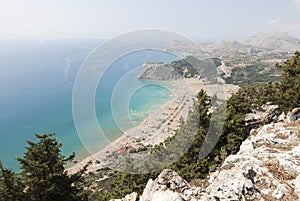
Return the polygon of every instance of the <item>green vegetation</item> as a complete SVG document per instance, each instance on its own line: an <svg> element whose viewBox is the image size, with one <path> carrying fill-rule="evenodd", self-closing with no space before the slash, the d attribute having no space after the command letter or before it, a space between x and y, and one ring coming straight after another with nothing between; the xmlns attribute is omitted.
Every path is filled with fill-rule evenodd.
<svg viewBox="0 0 300 201"><path fill-rule="evenodd" d="M281 84L281 88L280 93L277 89L277 94L279 104L281 105L284 110L289 110L295 107L299 107L300 105L300 56L300 52L296 51L295 56L290 59L286 61L281 65L277 65L277 67L283 71L282 79Z"/></svg>
<svg viewBox="0 0 300 201"><path fill-rule="evenodd" d="M75 155L74 153L67 158L60 153L61 145L54 137L55 133L49 134L44 133L40 135L36 134L38 142L27 141L28 145L27 150L24 154L23 158L16 159L21 163L21 169L22 171L19 175L8 169L3 168L0 164L0 200L7 201L51 201L65 201L88 200L82 188L77 185L82 181L82 175L85 171L86 167L80 171L72 175L68 175L65 169L66 163L74 160Z"/></svg>
<svg viewBox="0 0 300 201"><path fill-rule="evenodd" d="M164 143L156 146L151 150L152 154L151 160L151 164L145 164L144 168L151 172L152 168L159 166L161 162L167 163L173 159L179 153L185 153L177 161L171 164L168 168L172 169L185 179L189 181L195 178L205 178L209 172L210 169L221 165L227 156L238 151L239 146L247 136L244 126L244 116L236 111L232 105L227 105L227 111L224 110L225 105L221 106L218 113L226 119L223 132L218 135L210 135L210 138L206 139L208 131L211 121L215 121L213 127L219 127L219 121L223 119L213 119L208 111L211 107L211 100L203 89L197 95L197 100L192 111L191 110L186 121L181 124L180 129L176 131L175 135L166 139ZM103 190L94 193L94 200L107 200L107 198L120 198L129 193L134 191L141 194L146 184L149 179L157 177L160 171L155 171L151 173L146 173L139 175L120 172L105 181L97 183L97 186ZM210 149L209 143L215 139L220 139L216 145L206 158L199 157L201 148L207 144L206 148ZM169 158L160 158L162 157L161 153L165 153ZM190 143L190 147L184 147L181 145L186 145ZM214 131L217 129L211 129Z"/></svg>
<svg viewBox="0 0 300 201"><path fill-rule="evenodd" d="M174 135L152 149L149 155L151 163L144 163L138 167L134 164L128 163L126 167L131 169L144 168L147 172L140 174L131 174L124 172L116 172L107 168L82 176L86 168L73 175L67 175L64 167L67 162L74 160L74 154L67 158L60 154L61 146L53 136L54 134L35 135L40 140L36 143L28 141L27 151L22 158L18 159L22 166L22 174L17 174L8 169L3 168L0 162L0 200L84 200L108 200L112 198L120 198L134 191L141 194L149 178L156 178L160 171L152 171L163 162L166 163L177 157L177 152L185 154L166 168L171 168L188 181L198 178L205 178L210 171L221 165L227 156L238 151L241 144L249 135L245 125L244 118L246 114L268 102L278 104L282 110L287 111L295 107L300 107L300 53L296 52L292 58L280 65L276 65L278 69L282 71L282 78L281 82L254 83L250 85L245 85L225 103L214 109L214 113L209 113L216 98L208 96L204 90L200 90L196 97L193 107L185 121L181 120L181 125ZM188 144L188 147L182 146ZM217 132L221 128L221 132Z"/></svg>
<svg viewBox="0 0 300 201"><path fill-rule="evenodd" d="M250 111L254 107L258 107L269 102L276 104L278 104L283 111L288 111L296 107L300 107L300 93L299 95L300 87L300 53L297 51L294 56L286 61L282 64L276 64L277 69L282 71L281 81L279 83L278 81L263 83L254 83L249 85L245 85L240 89L238 93L233 95L229 102L233 102L236 109L245 113Z"/></svg>
<svg viewBox="0 0 300 201"><path fill-rule="evenodd" d="M200 75L199 74L196 70L187 60L193 57L189 57L186 59L182 59L174 61L171 62L166 64L169 67L173 67L178 74L181 75L186 78L193 77L196 75Z"/></svg>
<svg viewBox="0 0 300 201"><path fill-rule="evenodd" d="M27 196L26 197L24 192L23 194L24 185L20 177L19 176L15 176L17 175L9 169L4 169L1 162L0 163L0 172L1 170L0 179L0 200L3 201L9 200L10 201L15 200L17 201L26 200Z"/></svg>
<svg viewBox="0 0 300 201"><path fill-rule="evenodd" d="M254 83L250 85L245 85L224 104L214 111L218 113L221 120L225 119L223 130L219 135L211 137L219 139L217 143L207 157L203 158L199 157L201 148L214 139L206 139L208 131L208 126L212 123L213 126L217 128L220 120L218 118L214 119L208 112L211 106L211 99L202 89L197 95L197 100L186 121L182 123L179 130L177 130L175 136L169 138L163 143L153 148L152 152L158 152L164 149L172 157L172 150L176 153L180 146L180 144L184 144L189 138L193 137L194 141L182 157L167 168L171 168L186 180L190 181L195 178L204 178L208 175L209 171L222 164L227 156L237 152L242 142L248 137L249 133L245 127L244 119L246 114L250 112L254 107L256 108L268 102L271 102L279 105L281 109L286 111L300 106L300 53L296 52L294 57L288 60L282 65L277 64L277 68L282 71L282 82ZM107 200L107 198L120 198L127 194L134 191L141 194L149 178L156 178L160 171L151 173L146 173L141 175L137 175L125 173L118 173L105 182L105 186L98 182L98 187L102 189L96 193L97 200ZM153 164L161 162L158 154L157 159L153 158ZM167 149L171 145L172 149ZM194 129L196 125L198 129Z"/></svg>
<svg viewBox="0 0 300 201"><path fill-rule="evenodd" d="M231 76L229 77L224 77L224 75L221 75L226 82L226 83L231 84L235 84L239 85L257 83L255 82L260 82L279 81L280 79L281 73L280 75L280 70L275 68L275 66L271 67L270 66L269 64L266 64L262 62L254 62L250 64L252 65L247 65L244 67L234 67L231 72Z"/></svg>
<svg viewBox="0 0 300 201"><path fill-rule="evenodd" d="M212 83L216 83L215 76L217 72L215 68L221 65L221 60L218 58L212 58L200 60L193 56L187 56L186 58L174 61L171 62L166 64L167 67L171 67L180 75L185 78L189 78L201 75L202 77L206 77L208 81Z"/></svg>

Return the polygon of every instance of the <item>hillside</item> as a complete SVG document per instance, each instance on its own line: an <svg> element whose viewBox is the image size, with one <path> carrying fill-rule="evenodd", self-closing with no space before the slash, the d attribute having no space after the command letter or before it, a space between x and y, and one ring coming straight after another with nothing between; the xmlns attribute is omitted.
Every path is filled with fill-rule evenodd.
<svg viewBox="0 0 300 201"><path fill-rule="evenodd" d="M35 143L28 140L28 146L23 158L18 158L22 165L22 173L15 173L9 169L3 167L0 160L0 200L75 200L98 200L103 201L125 197L119 200L126 201L205 200L299 200L300 196L300 135L299 131L300 123L300 52L296 51L293 56L269 69L275 68L280 72L279 81L257 82L252 79L249 85L242 81L242 86L225 101L221 101L216 94L207 92L209 84L195 89L194 98L190 99L184 93L170 105L160 108L161 115L153 114L153 119L146 119L138 128L143 130L133 131L135 144L128 143L117 145L118 140L111 144L113 149L98 153L103 157L88 158L78 163L74 173L65 168L66 161L74 161L74 154L68 157L63 156L60 152L61 145L54 136L56 134L35 134L39 141ZM255 71L243 71L244 67L232 67L232 71L227 71L228 62L222 58L202 59L195 57L187 56L186 59L175 61L166 64L155 62L149 63L144 68L169 68L181 76L198 82L200 78L206 78L208 82L213 80L215 72L221 73L225 81L236 81L242 77L233 77L234 69L242 69L241 73L248 72L247 76L242 78L246 81L252 75L258 75ZM166 135L159 141L147 141L146 135L152 140L157 133ZM179 112L185 106L189 106L185 117L181 116ZM177 89L187 93L186 85L181 83ZM266 71L262 68L261 76L269 77ZM162 124L168 127L176 125L173 129L163 129ZM224 83L214 85L216 87L224 87ZM228 44L236 43L235 47L242 47L234 41ZM130 139L130 135L124 135L124 139ZM219 67L212 69L211 64ZM250 52L246 54L259 54ZM162 120L164 115L167 120Z"/></svg>
<svg viewBox="0 0 300 201"><path fill-rule="evenodd" d="M247 115L246 120L248 127L257 127L258 124L262 125L258 128L252 129L249 136L241 145L238 153L228 156L220 168L213 172L205 179L196 179L189 183L183 179L175 172L169 169L165 169L155 180L150 179L145 188L142 195L139 199L140 201L183 201L187 200L196 201L201 201L250 200L299 200L300 196L300 170L299 166L300 162L300 108L296 108L287 114L282 113L277 106L274 105L264 106L264 112L256 111ZM122 199L118 199L113 201L135 201L139 198L135 192Z"/></svg>
<svg viewBox="0 0 300 201"><path fill-rule="evenodd" d="M137 188L137 193L142 194L141 200L298 200L299 175L300 171L298 167L300 163L299 156L299 133L300 103L299 89L300 77L300 53L296 52L294 56L286 61L281 65L277 65L278 69L282 70L282 78L281 82L256 83L242 86L239 91L230 97L226 104L211 110L210 99L202 90L198 93L194 108L175 135L158 146L154 148L154 152L163 150L172 157L174 152L168 150L169 144L175 151L190 138L194 136L194 141L187 152L177 161L170 166L167 166L165 171L148 175L144 178L151 178L144 189ZM200 157L205 150L210 150L208 156L204 158ZM221 133L217 130L225 119ZM192 130L198 120L198 130ZM154 164L159 164L161 160L153 160ZM132 179L132 175L128 175L130 179L122 182L126 183ZM201 188L189 187L191 184ZM213 122L211 130L210 123ZM175 144L171 141L175 139ZM136 178L135 182L140 180ZM222 112L225 107L226 111Z"/></svg>
<svg viewBox="0 0 300 201"><path fill-rule="evenodd" d="M174 51L179 52L183 55L194 55L197 59L218 58L222 61L222 66L216 66L218 74L214 76L220 76L227 84L236 84L240 85L245 84L249 84L255 82L279 81L281 74L275 67L276 63L281 63L292 56L295 51L300 49L300 40L285 33L279 32L274 32L272 33L265 33L250 37L243 41L231 40L226 40L210 43L200 43L191 45L177 42L170 44L166 49L170 51Z"/></svg>
<svg viewBox="0 0 300 201"><path fill-rule="evenodd" d="M243 43L250 46L257 48L263 48L271 50L280 51L285 52L283 51L289 52L293 52L299 49L299 44L300 40L296 38L289 35L288 33L284 32L274 32L272 33L264 33L254 36L247 38Z"/></svg>
<svg viewBox="0 0 300 201"><path fill-rule="evenodd" d="M140 79L164 80L173 80L185 78L191 78L195 77L204 78L211 83L216 83L216 77L217 71L216 67L221 65L221 60L217 58L199 60L193 56L188 56L183 59L178 60L169 62L164 64L165 63L158 63L155 65L146 63L143 65L145 68L138 77Z"/></svg>

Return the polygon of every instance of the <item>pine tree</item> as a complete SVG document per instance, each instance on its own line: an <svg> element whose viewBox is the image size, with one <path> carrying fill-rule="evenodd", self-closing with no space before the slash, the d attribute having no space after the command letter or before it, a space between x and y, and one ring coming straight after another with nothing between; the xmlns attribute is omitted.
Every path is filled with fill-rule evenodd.
<svg viewBox="0 0 300 201"><path fill-rule="evenodd" d="M210 121L209 109L211 106L211 100L208 96L205 90L203 89L201 89L197 94L196 96L197 100L196 105L198 114L200 115L199 118L199 126L201 126L205 128L208 128Z"/></svg>
<svg viewBox="0 0 300 201"><path fill-rule="evenodd" d="M10 169L3 168L1 161L0 162L0 201L18 201L27 200L26 197L25 193L23 192L24 186L20 177L17 175Z"/></svg>
<svg viewBox="0 0 300 201"><path fill-rule="evenodd" d="M289 110L295 107L299 107L300 105L300 92L299 94L300 88L300 52L296 51L294 56L286 61L281 65L277 64L276 67L282 70L281 92L277 94L280 98L279 103L280 101L280 105L282 105L284 110Z"/></svg>
<svg viewBox="0 0 300 201"><path fill-rule="evenodd" d="M29 196L29 200L36 201L69 201L83 200L80 196L80 189L76 187L76 182L80 180L83 173L86 169L86 167L74 175L68 175L65 169L66 162L72 162L75 156L74 153L67 158L60 153L60 150L62 146L54 137L55 133L48 134L45 133L41 134L35 134L39 141L35 142L27 141L30 146L26 147L27 151L22 158L17 159L21 164L22 175L24 182L26 194Z"/></svg>

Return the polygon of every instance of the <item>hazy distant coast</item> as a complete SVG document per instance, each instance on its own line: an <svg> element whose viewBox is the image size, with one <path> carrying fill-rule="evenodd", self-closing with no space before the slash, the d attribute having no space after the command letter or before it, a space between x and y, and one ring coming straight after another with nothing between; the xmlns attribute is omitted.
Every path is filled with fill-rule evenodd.
<svg viewBox="0 0 300 201"><path fill-rule="evenodd" d="M191 45L178 42L169 45L166 49L179 52L183 55L192 55L200 61L204 61L213 65L205 65L198 73L194 73L189 70L186 65L178 65L182 68L176 68L177 63L173 61L168 63L156 62L149 62L144 64L144 69L138 76L139 79L162 80L173 84L175 92L178 96L167 102L160 108L154 111L138 126L127 131L119 138L103 149L98 153L83 160L68 170L72 173L84 165L87 161L92 160L94 164L90 167L90 171L96 170L110 163L111 154L122 151L122 147L129 147L133 146L142 147L140 150L147 149L161 142L167 137L172 135L178 126L178 121L182 114L186 115L191 105L196 93L201 89L205 89L210 97L216 94L219 99L225 100L238 90L240 84L259 81L278 80L280 76L274 67L276 62L280 62L289 57L296 48L300 49L299 40L290 36L285 33L267 33L251 37L246 40L241 42L232 40L221 41L213 43L195 44ZM166 123L161 121L166 118Z"/></svg>

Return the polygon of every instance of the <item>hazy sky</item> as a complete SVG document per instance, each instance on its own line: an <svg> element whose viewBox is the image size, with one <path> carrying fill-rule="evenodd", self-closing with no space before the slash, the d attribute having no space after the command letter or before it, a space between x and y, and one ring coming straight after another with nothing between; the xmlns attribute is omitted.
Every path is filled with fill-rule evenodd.
<svg viewBox="0 0 300 201"><path fill-rule="evenodd" d="M212 40L234 38L239 39L248 36L263 32L278 31L286 31L300 39L300 0L0 0L0 39L38 39L93 38L110 38L129 31L147 28L159 28L178 32L187 36L195 40Z"/></svg>

